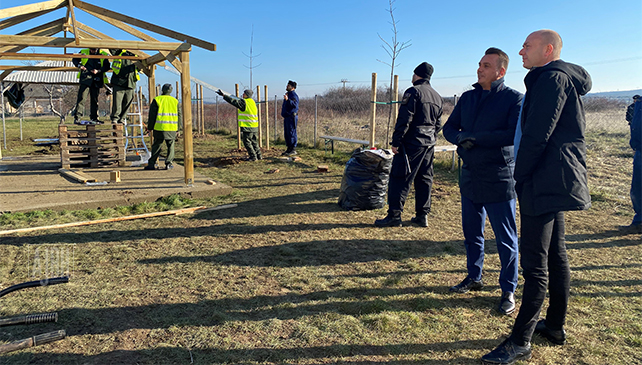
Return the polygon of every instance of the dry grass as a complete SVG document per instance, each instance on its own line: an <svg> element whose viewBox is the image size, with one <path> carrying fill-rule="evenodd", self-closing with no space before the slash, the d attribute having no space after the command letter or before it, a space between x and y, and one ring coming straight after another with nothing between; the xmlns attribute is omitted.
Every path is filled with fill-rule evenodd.
<svg viewBox="0 0 642 365"><path fill-rule="evenodd" d="M377 229L371 225L384 211L345 212L336 203L346 154L324 159L322 151L302 149L302 163L285 164L270 160L216 168L210 163L235 148L236 137L213 135L194 141L197 171L235 187L233 195L192 203L214 205L237 202L238 208L188 216L164 217L0 238L0 283L2 287L31 279L34 250L39 247L73 245L74 263L69 284L19 291L0 298L2 316L59 311L59 324L0 327L0 341L6 342L65 327L69 337L57 343L28 349L0 357L0 363L23 364L172 364L365 364L478 364L478 358L499 343L500 337L508 334L515 318L498 315L494 309L501 293L497 283L500 265L489 228L485 274L487 290L458 296L449 295L448 288L465 276L465 258L461 231L457 172L449 172L449 155L442 155L437 163L430 228ZM642 364L642 248L639 235L620 236L613 229L619 224L627 224L632 217L628 192L632 156L624 133L590 132L588 137L590 184L594 202L592 210L567 214L567 235L572 274L567 345L558 348L535 336L532 364ZM34 213L30 222L18 221L15 225L37 225L58 220L59 215ZM314 174L317 163L330 164L330 174ZM410 220L414 201L410 198L403 219ZM263 174L276 166L281 170L276 174Z"/></svg>

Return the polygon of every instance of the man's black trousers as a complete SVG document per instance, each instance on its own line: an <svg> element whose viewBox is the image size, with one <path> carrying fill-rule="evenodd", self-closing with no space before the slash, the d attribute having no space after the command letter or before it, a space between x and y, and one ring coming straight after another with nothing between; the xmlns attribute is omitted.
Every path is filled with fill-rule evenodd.
<svg viewBox="0 0 642 365"><path fill-rule="evenodd" d="M430 212L431 200L431 191L433 179L433 168L434 146L427 147L423 146L403 145L399 148L399 152L394 156L390 176L388 191L388 203L389 205L388 214L396 217L401 215L411 185L414 181L415 193L415 209L417 216L425 215Z"/></svg>
<svg viewBox="0 0 642 365"><path fill-rule="evenodd" d="M561 330L565 323L569 296L570 280L570 271L565 242L565 233L564 212L554 212L536 216L521 214L521 226L520 259L524 280L522 303L510 338L518 345L529 343L538 320L546 295L547 285L549 292L549 304L546 317L546 326L552 330Z"/></svg>

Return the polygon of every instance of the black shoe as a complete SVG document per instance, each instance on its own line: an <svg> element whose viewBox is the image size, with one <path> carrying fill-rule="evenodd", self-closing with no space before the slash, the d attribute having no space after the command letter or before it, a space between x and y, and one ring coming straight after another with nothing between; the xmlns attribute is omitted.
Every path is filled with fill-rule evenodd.
<svg viewBox="0 0 642 365"><path fill-rule="evenodd" d="M156 170L155 165L153 164L149 164L143 168L145 169L143 170Z"/></svg>
<svg viewBox="0 0 642 365"><path fill-rule="evenodd" d="M534 333L535 333L545 338L555 345L564 345L566 340L566 334L564 329L558 330L552 330L547 327L544 319L540 319L537 324Z"/></svg>
<svg viewBox="0 0 642 365"><path fill-rule="evenodd" d="M419 215L412 218L411 219L411 223L415 224L421 227L428 227L427 218L427 216L425 215Z"/></svg>
<svg viewBox="0 0 642 365"><path fill-rule="evenodd" d="M514 295L514 293L506 291L502 293L502 295L498 309L500 313L507 315L513 313L516 307Z"/></svg>
<svg viewBox="0 0 642 365"><path fill-rule="evenodd" d="M482 357L481 360L482 364L493 365L511 365L521 360L527 360L531 358L531 347L529 343L524 346L519 346L509 339L507 339L492 351Z"/></svg>
<svg viewBox="0 0 642 365"><path fill-rule="evenodd" d="M482 279L478 280L480 281L475 281L469 277L466 277L462 282L450 288L449 287L450 292L461 293L466 293L471 290L479 290L483 288L484 284Z"/></svg>
<svg viewBox="0 0 642 365"><path fill-rule="evenodd" d="M639 224L635 224L631 224L626 226L619 226L618 229L621 233L625 234L629 234L642 233L642 224L638 223Z"/></svg>
<svg viewBox="0 0 642 365"><path fill-rule="evenodd" d="M168 163L167 165L166 163L165 170L170 170L174 168L174 165L172 163Z"/></svg>
<svg viewBox="0 0 642 365"><path fill-rule="evenodd" d="M297 155L297 154L296 150L291 150L290 152L286 152L285 155L286 156L293 156Z"/></svg>
<svg viewBox="0 0 642 365"><path fill-rule="evenodd" d="M257 161L257 158L255 157L248 157L243 160L247 161L252 162L254 161Z"/></svg>
<svg viewBox="0 0 642 365"><path fill-rule="evenodd" d="M375 220L375 223L374 223L376 227L400 227L402 226L402 222L400 217L396 217L391 215L388 215L384 218Z"/></svg>
<svg viewBox="0 0 642 365"><path fill-rule="evenodd" d="M258 160L262 160L263 159L262 155L258 155L257 158Z"/></svg>

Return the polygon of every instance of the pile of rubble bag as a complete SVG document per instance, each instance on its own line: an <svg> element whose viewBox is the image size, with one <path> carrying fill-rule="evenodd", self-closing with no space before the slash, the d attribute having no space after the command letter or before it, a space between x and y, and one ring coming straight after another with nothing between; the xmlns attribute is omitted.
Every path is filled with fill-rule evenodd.
<svg viewBox="0 0 642 365"><path fill-rule="evenodd" d="M366 210L379 209L384 207L386 202L386 196L390 172L392 164L393 154L390 150L373 148L372 149L358 148L353 153L346 165L342 180L338 202L341 208L345 210Z"/></svg>

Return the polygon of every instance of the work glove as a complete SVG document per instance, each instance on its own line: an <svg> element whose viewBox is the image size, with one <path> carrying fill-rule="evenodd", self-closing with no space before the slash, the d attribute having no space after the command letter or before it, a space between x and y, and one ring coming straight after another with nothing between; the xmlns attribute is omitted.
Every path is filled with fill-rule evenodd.
<svg viewBox="0 0 642 365"><path fill-rule="evenodd" d="M467 150L471 149L475 144L475 139L471 133L467 132L462 132L457 135L457 144L463 148Z"/></svg>
<svg viewBox="0 0 642 365"><path fill-rule="evenodd" d="M216 94L221 95L219 96L224 96L224 94L222 90L220 89L219 88L216 92Z"/></svg>

